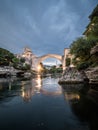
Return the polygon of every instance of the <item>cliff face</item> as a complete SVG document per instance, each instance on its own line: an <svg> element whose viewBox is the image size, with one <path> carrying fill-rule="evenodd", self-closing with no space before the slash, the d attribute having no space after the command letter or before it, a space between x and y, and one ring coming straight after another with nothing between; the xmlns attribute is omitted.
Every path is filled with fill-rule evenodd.
<svg viewBox="0 0 98 130"><path fill-rule="evenodd" d="M96 67L92 67L87 69L85 72L90 81L89 82L91 83L98 84L98 44L97 42L96 46L94 46L91 50L90 54L92 55L90 56L96 56L94 57L93 58L93 62L96 63ZM95 58L95 59L94 60L94 58Z"/></svg>
<svg viewBox="0 0 98 130"><path fill-rule="evenodd" d="M90 68L85 71L86 74L90 81L88 82L93 83L94 83L98 84L98 67L93 67L95 68Z"/></svg>

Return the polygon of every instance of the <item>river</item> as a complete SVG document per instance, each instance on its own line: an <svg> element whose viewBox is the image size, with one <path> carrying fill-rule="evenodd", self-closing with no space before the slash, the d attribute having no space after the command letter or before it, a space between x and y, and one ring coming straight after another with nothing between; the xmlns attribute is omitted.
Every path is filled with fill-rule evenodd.
<svg viewBox="0 0 98 130"><path fill-rule="evenodd" d="M19 79L0 79L0 129L3 130L22 130L20 129L27 130L97 130L98 128L98 103L97 105L98 97L98 92L91 88L87 85L82 84L76 85L70 84L62 86L58 84L59 77L55 78L50 76L49 77L41 78L39 74L36 78L33 78L29 80Z"/></svg>

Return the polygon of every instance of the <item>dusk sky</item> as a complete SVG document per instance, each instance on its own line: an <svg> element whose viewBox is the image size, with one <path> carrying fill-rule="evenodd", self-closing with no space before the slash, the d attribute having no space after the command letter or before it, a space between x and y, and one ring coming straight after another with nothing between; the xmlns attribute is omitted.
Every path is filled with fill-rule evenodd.
<svg viewBox="0 0 98 130"><path fill-rule="evenodd" d="M88 17L91 13L98 3L98 0L0 0L0 47L7 49L10 51L14 53L21 53L23 48L27 46L28 47L32 49L33 53L39 56L50 53L55 54L59 54L63 55L64 48L68 48L72 42L82 35L86 28L89 22L89 18Z"/></svg>

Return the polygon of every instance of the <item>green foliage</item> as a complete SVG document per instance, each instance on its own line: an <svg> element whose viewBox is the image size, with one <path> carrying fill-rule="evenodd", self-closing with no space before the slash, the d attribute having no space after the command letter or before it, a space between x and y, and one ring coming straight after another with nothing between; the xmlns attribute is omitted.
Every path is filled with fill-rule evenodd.
<svg viewBox="0 0 98 130"><path fill-rule="evenodd" d="M66 65L67 67L70 66L71 60L70 58L66 58Z"/></svg>
<svg viewBox="0 0 98 130"><path fill-rule="evenodd" d="M91 35L95 37L98 37L98 4L95 9L93 11L91 15L89 16L90 20L90 24L89 28L91 28L91 30L88 36Z"/></svg>
<svg viewBox="0 0 98 130"><path fill-rule="evenodd" d="M75 58L72 59L72 64L76 66L77 65L79 61Z"/></svg>
<svg viewBox="0 0 98 130"><path fill-rule="evenodd" d="M20 60L18 58L14 57L12 60L13 66L14 68L19 69L20 65L19 67Z"/></svg>
<svg viewBox="0 0 98 130"><path fill-rule="evenodd" d="M57 68L57 73L62 73L63 71L63 69L61 68Z"/></svg>
<svg viewBox="0 0 98 130"><path fill-rule="evenodd" d="M14 68L22 70L30 70L30 65L26 64L23 63L25 63L25 59L23 58L21 58L19 59L14 56L14 54L7 50L2 48L0 48L0 66L7 66L12 65Z"/></svg>
<svg viewBox="0 0 98 130"><path fill-rule="evenodd" d="M13 67L20 70L30 70L31 66L30 68L30 65L25 63L25 59L23 58L18 59L18 57L17 59L16 57L12 59L13 63Z"/></svg>
<svg viewBox="0 0 98 130"><path fill-rule="evenodd" d="M90 24L89 28L91 28L91 30L88 34L88 36L93 36L98 38L98 16L95 16L92 20Z"/></svg>
<svg viewBox="0 0 98 130"><path fill-rule="evenodd" d="M91 50L98 42L98 4L95 9L94 9L92 13L89 17L91 21L90 21L89 25L88 25L86 30L84 34L86 35L86 38L82 37L79 38L71 44L70 48L70 52L73 56L74 54L74 59L72 61L73 64L76 65L77 68L80 69L85 69L90 66L98 66L98 54L95 54L91 55Z"/></svg>
<svg viewBox="0 0 98 130"><path fill-rule="evenodd" d="M23 63L25 63L25 58L20 58L20 62Z"/></svg>
<svg viewBox="0 0 98 130"><path fill-rule="evenodd" d="M97 37L98 39L98 4L95 9L93 11L89 17L90 21L90 23L88 25L86 30L84 34L88 37L90 36Z"/></svg>
<svg viewBox="0 0 98 130"><path fill-rule="evenodd" d="M98 24L95 24L92 30L90 35L92 35L98 37Z"/></svg>
<svg viewBox="0 0 98 130"><path fill-rule="evenodd" d="M7 65L6 66L10 65L11 61L12 63L12 58L14 58L14 54L7 50L2 48L0 48L0 67L1 65L3 66Z"/></svg>
<svg viewBox="0 0 98 130"><path fill-rule="evenodd" d="M85 69L89 67L89 63L87 62L81 62L77 64L77 69L80 70Z"/></svg>
<svg viewBox="0 0 98 130"><path fill-rule="evenodd" d="M55 64L54 67L53 65L49 71L49 73L62 73L63 71L62 67L61 66L57 68L56 68Z"/></svg>
<svg viewBox="0 0 98 130"><path fill-rule="evenodd" d="M18 64L19 63L19 59L15 57L12 59L12 61L13 63Z"/></svg>
<svg viewBox="0 0 98 130"><path fill-rule="evenodd" d="M70 53L75 55L75 58L80 58L78 59L84 60L85 57L87 59L88 58L90 54L89 49L90 51L90 47L87 43L87 40L83 38L79 38L75 41L74 41L70 47Z"/></svg>
<svg viewBox="0 0 98 130"><path fill-rule="evenodd" d="M92 12L90 16L89 17L92 22L93 17L94 17L98 16L98 4Z"/></svg>
<svg viewBox="0 0 98 130"><path fill-rule="evenodd" d="M93 67L98 66L98 55L92 55L90 59L91 61L91 66Z"/></svg>
<svg viewBox="0 0 98 130"><path fill-rule="evenodd" d="M29 64L25 64L25 65L21 67L21 70L26 70L24 71L29 70L31 69L29 68L31 68Z"/></svg>
<svg viewBox="0 0 98 130"><path fill-rule="evenodd" d="M72 62L73 62L73 64L77 66L78 69L84 69L92 65L94 61L92 60L90 52L92 47L94 47L98 41L98 39L93 37L89 37L85 39L82 37L80 38L79 38L75 41L74 41L70 47L70 53L74 55L75 56Z"/></svg>

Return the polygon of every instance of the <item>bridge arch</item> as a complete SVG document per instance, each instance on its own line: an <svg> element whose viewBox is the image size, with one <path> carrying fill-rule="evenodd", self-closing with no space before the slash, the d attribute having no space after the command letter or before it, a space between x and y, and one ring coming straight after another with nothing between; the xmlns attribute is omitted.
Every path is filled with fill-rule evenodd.
<svg viewBox="0 0 98 130"><path fill-rule="evenodd" d="M39 56L38 64L48 58L54 58L58 59L62 64L62 56L57 54L47 54L45 55L44 55L40 57Z"/></svg>
<svg viewBox="0 0 98 130"><path fill-rule="evenodd" d="M47 54L39 57L37 57L36 68L37 71L41 70L40 69L40 63L46 59L49 58L54 58L58 59L61 63L62 65L63 59L62 61L62 56L57 54Z"/></svg>

